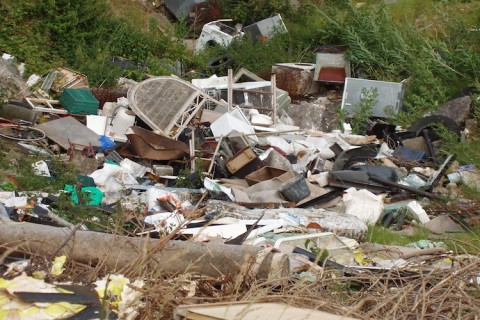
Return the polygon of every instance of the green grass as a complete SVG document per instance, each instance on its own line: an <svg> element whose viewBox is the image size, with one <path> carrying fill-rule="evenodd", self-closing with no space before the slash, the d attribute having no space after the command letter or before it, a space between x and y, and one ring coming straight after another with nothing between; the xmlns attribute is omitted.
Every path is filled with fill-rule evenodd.
<svg viewBox="0 0 480 320"><path fill-rule="evenodd" d="M475 228L467 230L463 233L451 233L440 236L438 235L431 235L428 230L420 226L414 227L414 231L412 236L407 236L403 235L398 232L376 225L370 225L365 238L365 242L389 245L396 245L403 246L421 240L430 240L434 242L443 242L449 250L459 254L466 253L478 255L480 251L480 228Z"/></svg>
<svg viewBox="0 0 480 320"><path fill-rule="evenodd" d="M421 240L428 239L429 231L421 227L414 227L414 232L412 236L406 236L401 234L397 231L395 231L376 225L369 225L367 233L365 237L365 242L372 243L382 244L387 245L398 245L403 246L408 244L414 242Z"/></svg>
<svg viewBox="0 0 480 320"><path fill-rule="evenodd" d="M0 141L0 149L2 152L0 155L0 170L5 173L0 179L4 183L6 173L16 178L19 184L17 191L33 191L56 192L63 189L64 185L75 183L76 179L74 168L68 163L61 162L57 157L47 158L33 154L29 154L24 151L14 142L2 138ZM48 161L51 177L40 176L36 175L31 165L40 160Z"/></svg>
<svg viewBox="0 0 480 320"><path fill-rule="evenodd" d="M102 211L93 209L92 206L86 205L87 200L81 197L78 205L74 204L69 195L59 192L64 189L66 184L73 185L78 185L77 174L75 167L68 162L63 162L55 156L49 159L44 157L24 152L16 143L1 138L0 141L0 148L3 152L0 156L0 188L6 191L44 192L51 195L58 195L58 199L52 209L54 213L72 223L83 223L91 230L99 231L124 233L124 215L121 209L110 215ZM36 175L31 164L42 160L46 161L49 165L49 169L52 176L48 177L40 176ZM18 183L18 187L10 181L6 176L11 176L15 178ZM32 200L36 200L35 196Z"/></svg>
<svg viewBox="0 0 480 320"><path fill-rule="evenodd" d="M463 233L448 234L442 240L446 245L449 249L460 254L463 253L467 253L475 255L478 255L480 251L480 227L476 227L471 229L467 230Z"/></svg>

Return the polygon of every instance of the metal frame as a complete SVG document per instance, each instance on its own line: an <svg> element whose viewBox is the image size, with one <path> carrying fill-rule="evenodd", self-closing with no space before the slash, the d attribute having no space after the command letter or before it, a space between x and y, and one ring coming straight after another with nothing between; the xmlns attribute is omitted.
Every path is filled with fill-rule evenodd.
<svg viewBox="0 0 480 320"><path fill-rule="evenodd" d="M231 69L229 69L228 95L228 109L229 111L233 109L232 105L233 95L233 91L249 93L271 95L271 108L263 108L252 106L254 107L239 106L239 108L244 109L255 109L264 111L268 111L272 112L271 116L273 121L273 125L277 123L277 105L276 80L276 76L273 72L271 75L271 82L270 80L271 91L264 91L244 89L232 88L233 83L232 82L232 78Z"/></svg>
<svg viewBox="0 0 480 320"><path fill-rule="evenodd" d="M52 106L54 105L61 105L59 101L57 100L42 99L34 98L30 98L26 97L25 99L30 106L31 106L33 110L43 112L59 114L68 114L68 111L64 109L56 109ZM38 103L47 106L45 107L39 107L34 103Z"/></svg>

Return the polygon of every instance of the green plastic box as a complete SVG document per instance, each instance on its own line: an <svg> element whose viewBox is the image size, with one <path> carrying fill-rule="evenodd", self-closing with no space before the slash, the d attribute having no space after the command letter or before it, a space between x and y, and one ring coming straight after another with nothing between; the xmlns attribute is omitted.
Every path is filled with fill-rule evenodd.
<svg viewBox="0 0 480 320"><path fill-rule="evenodd" d="M65 88L62 93L59 100L60 102L70 114L76 114L97 115L99 106L99 101L95 97L88 88L72 89Z"/></svg>

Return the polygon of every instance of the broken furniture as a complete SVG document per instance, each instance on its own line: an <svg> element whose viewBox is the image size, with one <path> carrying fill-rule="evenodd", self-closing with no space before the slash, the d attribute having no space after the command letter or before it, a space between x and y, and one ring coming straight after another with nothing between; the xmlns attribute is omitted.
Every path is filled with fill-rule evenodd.
<svg viewBox="0 0 480 320"><path fill-rule="evenodd" d="M174 138L178 138L182 132L208 100L218 105L223 105L191 84L179 78L171 77L154 77L141 82L130 88L128 92L128 99L130 107L135 113L139 117L154 130L157 130L165 134Z"/></svg>
<svg viewBox="0 0 480 320"><path fill-rule="evenodd" d="M56 100L42 99L38 99L26 97L25 100L31 106L34 111L50 113L57 114L68 114L67 110L63 108L57 108L53 107L56 106L62 107L60 101Z"/></svg>
<svg viewBox="0 0 480 320"><path fill-rule="evenodd" d="M255 152L250 148L246 148L237 153L231 158L227 161L226 165L230 173L238 177L243 178L249 174L261 168L262 167L262 163Z"/></svg>
<svg viewBox="0 0 480 320"><path fill-rule="evenodd" d="M265 80L255 74L247 69L243 68L240 68L233 77L233 83L252 82L261 82ZM291 103L291 99L288 93L277 86L275 92L277 107L277 109L281 109L287 106ZM271 83L270 86L271 88Z"/></svg>
<svg viewBox="0 0 480 320"><path fill-rule="evenodd" d="M266 166L259 169L245 176L245 178L249 186L251 186L258 183L262 181L271 180L269 179L277 178L283 181L287 180L288 178L292 177L290 172L283 170L271 167Z"/></svg>
<svg viewBox="0 0 480 320"><path fill-rule="evenodd" d="M47 92L51 90L57 93L61 92L66 88L78 89L79 88L88 88L89 86L87 76L83 74L65 67L62 67L48 73L43 82L40 88L42 91Z"/></svg>
<svg viewBox="0 0 480 320"><path fill-rule="evenodd" d="M220 90L220 97L228 102L228 111L232 110L233 106L237 105L242 109L246 109L250 111L257 110L256 114L261 113L270 117L266 122L262 121L261 116L258 116L254 119L258 119L259 123L267 125L275 124L277 120L277 92L271 88L276 88L276 78L275 74L272 74L271 81L263 81L247 82L233 83L233 77L232 72L229 68L228 82L226 86L219 86L216 88ZM252 118L255 118L255 113L252 113Z"/></svg>

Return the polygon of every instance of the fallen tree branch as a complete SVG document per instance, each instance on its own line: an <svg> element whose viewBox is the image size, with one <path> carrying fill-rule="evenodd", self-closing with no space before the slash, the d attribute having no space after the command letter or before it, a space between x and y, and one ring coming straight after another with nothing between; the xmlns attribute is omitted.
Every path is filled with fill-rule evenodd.
<svg viewBox="0 0 480 320"><path fill-rule="evenodd" d="M148 269L167 274L196 273L212 277L220 277L235 278L249 265L260 264L254 268L246 268L256 273L243 276L253 279L281 279L289 275L289 265L288 258L284 253L272 252L265 253L261 247L231 245L172 240L162 245L162 239L156 239L133 237L89 231L77 230L66 244L66 239L72 234L72 230L68 228L59 228L46 225L11 221L2 205L0 205L0 250L4 251L8 248L16 247L15 252L35 256L49 257L60 248L58 254L65 255L70 259L77 262L93 265L101 265L110 271L128 268L134 268L142 259ZM160 245L161 250L154 250Z"/></svg>

